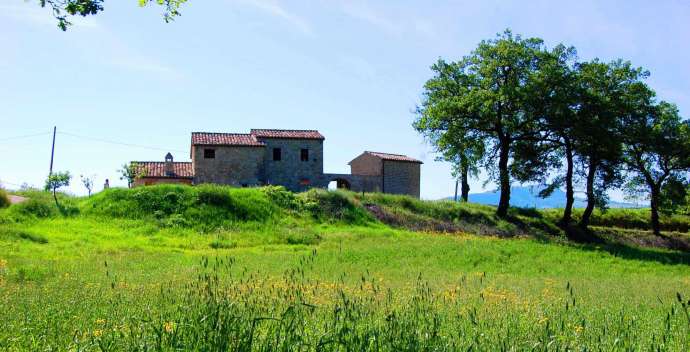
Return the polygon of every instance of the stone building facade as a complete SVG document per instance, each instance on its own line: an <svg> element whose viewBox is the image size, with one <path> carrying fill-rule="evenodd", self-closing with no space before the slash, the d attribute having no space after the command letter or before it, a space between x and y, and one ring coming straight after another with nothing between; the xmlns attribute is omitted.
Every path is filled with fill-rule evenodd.
<svg viewBox="0 0 690 352"><path fill-rule="evenodd" d="M338 188L345 188L360 192L378 192L404 194L419 197L420 174L421 161L403 155L373 152L365 152L350 162L351 174L331 174L323 172L323 143L325 139L317 130L296 130L252 129L249 134L227 133L193 132L191 138L190 156L192 161L185 163L173 162L172 155L168 154L165 162L137 162L139 176L135 182L135 186L163 183L187 183L194 184L211 183L245 187L265 185L281 185L292 191L303 191L313 187L326 188L330 182L335 181Z"/></svg>
<svg viewBox="0 0 690 352"><path fill-rule="evenodd" d="M366 151L349 163L351 168L351 175L356 176L373 178L379 181L375 184L368 184L363 191L410 195L419 198L420 194L420 167L422 162L416 159L404 155L376 152Z"/></svg>

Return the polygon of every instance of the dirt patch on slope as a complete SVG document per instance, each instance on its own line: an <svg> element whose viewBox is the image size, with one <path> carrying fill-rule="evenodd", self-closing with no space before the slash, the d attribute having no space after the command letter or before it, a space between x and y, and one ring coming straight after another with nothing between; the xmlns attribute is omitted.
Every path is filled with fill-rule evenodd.
<svg viewBox="0 0 690 352"><path fill-rule="evenodd" d="M14 195L10 195L8 196L11 204L16 204L21 203L28 200L28 198Z"/></svg>
<svg viewBox="0 0 690 352"><path fill-rule="evenodd" d="M495 224L490 224L479 222L472 223L460 220L456 221L445 221L431 218L411 213L400 214L389 211L382 207L376 204L363 204L364 208L368 210L374 217L383 223L392 227L404 229L412 231L418 231L444 233L469 233L473 234L506 237L526 236L527 232L520 228L502 229L495 226Z"/></svg>

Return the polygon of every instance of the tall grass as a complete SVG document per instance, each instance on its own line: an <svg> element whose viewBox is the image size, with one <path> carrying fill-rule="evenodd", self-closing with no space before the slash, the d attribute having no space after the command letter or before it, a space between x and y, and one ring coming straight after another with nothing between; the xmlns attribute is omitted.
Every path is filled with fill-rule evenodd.
<svg viewBox="0 0 690 352"><path fill-rule="evenodd" d="M0 208L5 208L7 207L11 204L9 198L8 194L4 189L0 188Z"/></svg>
<svg viewBox="0 0 690 352"><path fill-rule="evenodd" d="M22 297L20 291L1 292L0 303L16 303L8 306L0 330L0 348L10 350L150 351L194 350L199 351L422 351L513 350L517 351L604 350L645 350L688 351L690 339L690 303L680 292L674 300L661 300L641 305L608 305L604 307L582 301L576 287L548 282L538 297L525 296L518 291L493 286L486 273L461 274L451 285L435 288L426 281L423 268L408 288L387 288L380 279L366 271L354 278L342 276L334 281L321 279L313 275L319 268L316 263L317 253L316 249L279 277L267 277L260 272L248 271L232 257L201 258L193 281L186 283L171 282L156 286L157 293L146 295L138 288L128 286L105 261L102 265L110 285L81 291L76 298L57 289L52 298ZM71 306L74 299L78 299L78 306Z"/></svg>

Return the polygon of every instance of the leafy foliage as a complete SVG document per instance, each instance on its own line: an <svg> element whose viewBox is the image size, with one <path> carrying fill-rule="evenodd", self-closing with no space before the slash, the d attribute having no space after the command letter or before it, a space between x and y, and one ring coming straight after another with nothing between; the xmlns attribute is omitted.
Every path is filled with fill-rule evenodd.
<svg viewBox="0 0 690 352"><path fill-rule="evenodd" d="M117 170L120 174L120 180L124 180L128 183L128 188L132 188L136 179L146 176L145 171L141 168L139 166L136 162L132 162L128 164L123 164L121 168Z"/></svg>
<svg viewBox="0 0 690 352"><path fill-rule="evenodd" d="M10 202L9 197L7 193L4 189L0 188L0 208L4 208L9 206L10 204Z"/></svg>
<svg viewBox="0 0 690 352"><path fill-rule="evenodd" d="M88 176L80 175L80 179L82 183L82 184L87 190L88 196L90 196L92 192L93 189L95 176Z"/></svg>
<svg viewBox="0 0 690 352"><path fill-rule="evenodd" d="M687 186L690 182L690 123L682 121L675 106L664 102L656 104L654 91L643 81L650 75L647 71L621 59L606 63L596 59L586 62L577 61L575 48L559 45L549 51L538 37L525 39L506 31L493 40L483 41L467 56L456 62L450 62L440 59L432 66L433 77L424 84L424 96L413 126L429 140L443 160L453 162L453 176L460 174L464 187L470 171L476 174L481 165L490 178L499 184L501 194L497 214L503 217L508 215L511 182L537 182L545 185L543 197L562 185L566 187L566 205L559 223L565 228L571 228L575 185L582 186L587 197L587 205L580 217L579 225L584 230L573 233L586 233L594 209L607 210L609 189L620 187L626 180L629 193L649 193L652 227L658 235L658 209L672 211L686 207Z"/></svg>
<svg viewBox="0 0 690 352"><path fill-rule="evenodd" d="M447 158L462 156L469 165L474 165L481 160L485 160L484 165L490 177L500 183L501 197L497 212L499 216L507 216L510 196L511 172L523 182L537 177L536 169L523 162L514 162L510 165L510 160L541 160L525 153L534 151L529 146L536 146L533 141L538 140L541 132L539 128L539 116L529 97L535 94L539 72L543 67L544 57L548 55L540 38L524 38L507 30L494 39L482 41L472 53L457 62L449 64L440 59L432 68L436 75L425 84L424 102L418 109L419 117L414 124L415 128L427 136Z"/></svg>
<svg viewBox="0 0 690 352"><path fill-rule="evenodd" d="M45 186L45 190L52 192L57 207L59 207L58 199L57 194L57 190L63 187L67 187L70 183L71 177L70 173L67 171L62 172L57 172L50 174L46 180Z"/></svg>
<svg viewBox="0 0 690 352"><path fill-rule="evenodd" d="M52 11L53 15L58 22L58 26L62 31L66 31L66 29L73 24L67 19L71 16L80 16L84 17L97 14L104 10L104 0L38 0L40 7L49 7ZM143 7L153 3L164 7L163 17L166 22L172 21L175 17L180 16L179 7L188 0L138 0L139 6Z"/></svg>
<svg viewBox="0 0 690 352"><path fill-rule="evenodd" d="M659 211L673 211L686 205L687 188L690 181L690 122L681 120L676 106L662 101L657 105L652 107L646 106L635 114L631 114L625 121L626 138L625 149L625 161L632 173L628 186L629 191L638 194L647 194L651 205L652 226L655 233L660 235Z"/></svg>

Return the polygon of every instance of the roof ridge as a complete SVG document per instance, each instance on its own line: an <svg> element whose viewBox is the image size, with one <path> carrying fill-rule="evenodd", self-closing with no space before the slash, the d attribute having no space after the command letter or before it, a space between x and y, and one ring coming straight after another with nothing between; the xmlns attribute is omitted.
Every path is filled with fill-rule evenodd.
<svg viewBox="0 0 690 352"><path fill-rule="evenodd" d="M407 162L423 163L422 161L404 154L397 154L381 152L370 151L366 151L362 154L368 154L380 158L384 160L396 161Z"/></svg>
<svg viewBox="0 0 690 352"><path fill-rule="evenodd" d="M294 131L313 132L318 132L318 130L312 129L285 129L267 128L252 128L251 131Z"/></svg>
<svg viewBox="0 0 690 352"><path fill-rule="evenodd" d="M227 132L190 132L193 134L218 134L235 135L239 135L252 136L252 134L250 133L245 133Z"/></svg>
<svg viewBox="0 0 690 352"><path fill-rule="evenodd" d="M369 151L364 151L367 153L385 154L388 155L403 156L407 156L408 155L402 154L398 154L385 152Z"/></svg>
<svg viewBox="0 0 690 352"><path fill-rule="evenodd" d="M130 162L137 163L159 163L163 164L167 162L165 161L132 161ZM190 164L193 162L189 161L184 161L186 162L178 161L173 161L173 163L178 164L186 164L184 163Z"/></svg>

